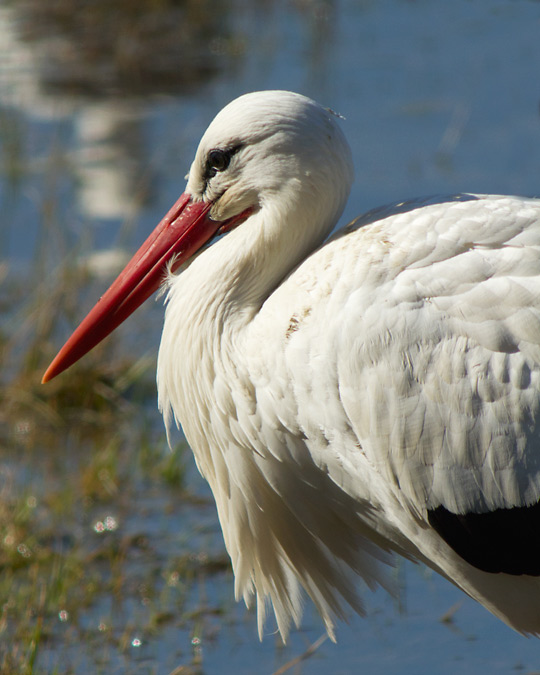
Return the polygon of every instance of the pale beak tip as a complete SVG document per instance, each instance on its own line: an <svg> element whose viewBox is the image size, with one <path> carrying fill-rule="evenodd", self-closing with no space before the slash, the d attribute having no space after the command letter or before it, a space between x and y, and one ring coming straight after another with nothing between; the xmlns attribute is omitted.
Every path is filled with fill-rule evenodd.
<svg viewBox="0 0 540 675"><path fill-rule="evenodd" d="M45 384L53 379L62 372L65 368L58 369L58 367L56 364L57 359L55 358L48 367L45 372L41 380L41 384Z"/></svg>

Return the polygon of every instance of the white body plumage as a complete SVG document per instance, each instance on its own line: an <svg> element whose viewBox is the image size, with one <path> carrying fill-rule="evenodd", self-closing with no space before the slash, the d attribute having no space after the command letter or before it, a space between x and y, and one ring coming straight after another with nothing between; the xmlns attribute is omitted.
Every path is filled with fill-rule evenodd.
<svg viewBox="0 0 540 675"><path fill-rule="evenodd" d="M455 583L518 631L540 633L540 581L537 575L486 571L467 561L440 534L429 517L439 506L453 515L484 514L537 504L540 498L540 451L538 435L540 360L540 200L507 197L462 195L431 202L411 202L373 212L356 220L320 246L337 222L352 182L350 153L333 115L309 100L287 92L263 92L238 99L220 113L203 137L189 176L187 192L199 199L216 199L216 219L224 219L256 201L258 209L241 225L201 253L179 274L168 277L168 302L158 365L159 402L169 425L172 411L192 447L199 468L211 485L236 579L236 594L247 601L256 593L262 632L266 600L271 599L282 636L301 615L300 586L306 590L316 604L332 636L334 616L342 616L347 604L362 611L355 577L357 573L369 584L390 586L385 569L393 551L423 561ZM242 145L228 168L205 180L207 157L212 148ZM539 559L539 543L530 541L530 556Z"/></svg>

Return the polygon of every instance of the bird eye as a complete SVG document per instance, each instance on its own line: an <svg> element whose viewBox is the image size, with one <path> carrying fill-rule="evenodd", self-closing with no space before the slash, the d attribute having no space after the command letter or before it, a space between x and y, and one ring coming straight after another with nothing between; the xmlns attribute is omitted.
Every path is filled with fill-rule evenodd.
<svg viewBox="0 0 540 675"><path fill-rule="evenodd" d="M216 149L209 152L207 160L207 175L211 177L215 176L217 172L225 171L228 167L231 159L231 152L226 150Z"/></svg>
<svg viewBox="0 0 540 675"><path fill-rule="evenodd" d="M210 150L207 156L205 171L205 179L208 180L213 177L219 172L225 171L228 167L233 156L242 149L242 144L239 143L226 149L214 149Z"/></svg>

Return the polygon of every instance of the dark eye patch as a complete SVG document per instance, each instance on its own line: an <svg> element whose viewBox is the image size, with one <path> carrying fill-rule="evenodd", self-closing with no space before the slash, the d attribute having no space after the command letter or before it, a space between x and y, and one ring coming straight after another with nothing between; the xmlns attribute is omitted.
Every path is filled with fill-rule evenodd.
<svg viewBox="0 0 540 675"><path fill-rule="evenodd" d="M213 177L219 172L225 171L228 167L233 156L241 149L241 144L233 147L225 149L216 148L209 151L207 158L205 170L205 178L207 181Z"/></svg>

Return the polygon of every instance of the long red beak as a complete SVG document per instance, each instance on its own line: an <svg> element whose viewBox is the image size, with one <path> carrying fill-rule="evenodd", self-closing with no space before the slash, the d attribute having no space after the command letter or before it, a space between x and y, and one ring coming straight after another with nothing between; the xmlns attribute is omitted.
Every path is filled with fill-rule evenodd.
<svg viewBox="0 0 540 675"><path fill-rule="evenodd" d="M156 291L164 279L167 262L175 255L174 270L189 258L215 235L219 228L229 229L232 224L228 221L220 223L210 219L209 213L212 203L194 202L189 194L184 193L140 248L117 278L71 336L47 369L41 382L47 382L72 365L106 337L143 303L150 295Z"/></svg>

